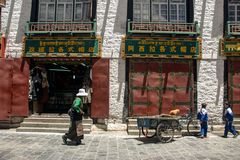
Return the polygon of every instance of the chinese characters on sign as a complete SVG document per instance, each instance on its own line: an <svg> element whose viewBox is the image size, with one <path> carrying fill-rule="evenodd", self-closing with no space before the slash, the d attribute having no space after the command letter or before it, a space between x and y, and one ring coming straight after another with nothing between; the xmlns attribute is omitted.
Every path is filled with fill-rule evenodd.
<svg viewBox="0 0 240 160"><path fill-rule="evenodd" d="M67 56L76 57L80 57L84 55L92 56L94 57L99 56L99 40L97 39L68 39L70 40L58 39L26 39L25 44L25 57L33 57L40 54L44 56L63 57Z"/></svg>
<svg viewBox="0 0 240 160"><path fill-rule="evenodd" d="M131 56L135 54L142 55L171 55L186 56L190 55L191 56L195 56L199 55L199 43L197 40L193 41L183 40L154 40L136 39L126 39L125 46L125 52L126 56Z"/></svg>
<svg viewBox="0 0 240 160"><path fill-rule="evenodd" d="M235 53L239 52L240 55L240 42L236 41L224 41L224 49L223 47L224 53Z"/></svg>

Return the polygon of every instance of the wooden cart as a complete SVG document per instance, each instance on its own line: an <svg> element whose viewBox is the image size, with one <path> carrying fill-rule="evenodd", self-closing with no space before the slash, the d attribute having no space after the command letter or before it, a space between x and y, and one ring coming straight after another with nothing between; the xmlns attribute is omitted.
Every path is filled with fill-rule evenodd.
<svg viewBox="0 0 240 160"><path fill-rule="evenodd" d="M159 140L160 141L164 143L170 142L173 139L174 135L174 130L181 130L182 127L179 122L180 116L175 116L167 115L163 114L163 115L150 116L146 116L138 117L137 119L137 123L139 130L139 138L141 134L141 131L143 135L148 138L153 138L151 137L157 136Z"/></svg>

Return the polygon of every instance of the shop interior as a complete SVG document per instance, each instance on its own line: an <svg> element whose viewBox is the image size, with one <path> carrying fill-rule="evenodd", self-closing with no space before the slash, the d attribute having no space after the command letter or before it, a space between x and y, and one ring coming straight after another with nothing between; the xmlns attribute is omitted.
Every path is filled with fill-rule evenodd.
<svg viewBox="0 0 240 160"><path fill-rule="evenodd" d="M66 113L71 106L76 94L80 88L84 88L89 94L88 99L84 103L84 107L85 113L90 114L91 98L91 63L87 61L80 62L76 63L62 62L53 61L55 62L41 63L35 63L31 66L30 85L30 94L29 94L31 105L30 110L34 113L39 113L37 114L46 113L60 113L58 114Z"/></svg>

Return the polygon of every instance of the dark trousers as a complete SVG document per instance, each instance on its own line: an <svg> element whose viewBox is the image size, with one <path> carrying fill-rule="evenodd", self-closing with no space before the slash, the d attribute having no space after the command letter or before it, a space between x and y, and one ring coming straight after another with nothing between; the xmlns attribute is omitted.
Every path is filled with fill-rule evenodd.
<svg viewBox="0 0 240 160"><path fill-rule="evenodd" d="M71 140L72 141L76 141L78 142L79 141L80 143L81 139L83 139L83 135L79 136L78 137L77 130L77 123L79 123L79 121L77 121L70 119L70 125L67 133L65 133L65 137Z"/></svg>
<svg viewBox="0 0 240 160"><path fill-rule="evenodd" d="M227 136L229 131L234 135L236 135L237 134L235 128L234 130L232 123L234 122L230 121L226 121L225 123L225 127L224 136Z"/></svg>
<svg viewBox="0 0 240 160"><path fill-rule="evenodd" d="M207 122L201 122L201 132L200 130L201 136L207 137L205 136L207 136L208 124Z"/></svg>

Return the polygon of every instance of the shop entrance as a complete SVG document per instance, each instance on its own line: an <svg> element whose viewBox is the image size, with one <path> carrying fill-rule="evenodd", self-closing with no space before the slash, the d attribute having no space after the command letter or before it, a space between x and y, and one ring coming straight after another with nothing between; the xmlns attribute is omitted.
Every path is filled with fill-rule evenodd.
<svg viewBox="0 0 240 160"><path fill-rule="evenodd" d="M31 81L30 90L30 94L32 105L32 112L36 112L40 114L43 113L66 113L71 106L76 94L80 88L84 88L89 94L87 100L84 105L85 109L85 113L90 113L89 109L91 104L91 78L90 74L92 66L91 62L86 60L86 61L73 62L65 61L47 61L49 62L34 61L31 65L31 72L30 77Z"/></svg>
<svg viewBox="0 0 240 160"><path fill-rule="evenodd" d="M162 59L131 59L129 62L129 110L130 116L153 115L158 115L164 113L168 115L170 110L175 109L180 109L182 114L186 113L188 109L194 110L194 87L193 64L193 60L178 60L168 59L170 60Z"/></svg>

